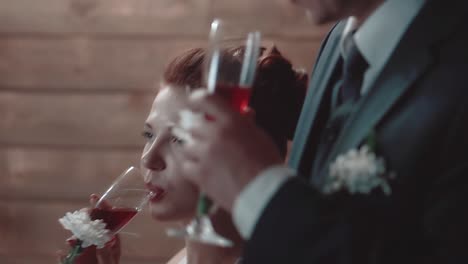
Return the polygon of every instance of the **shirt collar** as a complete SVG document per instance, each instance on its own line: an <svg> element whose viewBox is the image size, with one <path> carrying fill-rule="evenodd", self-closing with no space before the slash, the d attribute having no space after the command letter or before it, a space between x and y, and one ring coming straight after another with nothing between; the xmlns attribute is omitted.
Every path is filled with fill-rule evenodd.
<svg viewBox="0 0 468 264"><path fill-rule="evenodd" d="M357 30L357 20L353 17L349 17L347 21L343 32L341 37L340 44L340 52L343 58L346 59L346 58L348 47L350 43L350 38L354 38L356 36L351 36L351 34Z"/></svg>
<svg viewBox="0 0 468 264"><path fill-rule="evenodd" d="M424 4L426 0L386 0L358 29L356 19L353 17L348 18L345 28L342 35L340 48L343 56L346 49L346 40L349 33L357 30L353 37L357 47L368 63L370 68L375 67L380 67L385 64L392 53L403 36L405 32Z"/></svg>

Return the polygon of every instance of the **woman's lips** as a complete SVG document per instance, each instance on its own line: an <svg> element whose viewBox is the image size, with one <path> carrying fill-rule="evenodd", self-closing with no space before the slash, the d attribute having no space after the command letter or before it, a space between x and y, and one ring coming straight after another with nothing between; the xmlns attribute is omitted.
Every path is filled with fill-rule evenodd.
<svg viewBox="0 0 468 264"><path fill-rule="evenodd" d="M155 185L147 184L147 188L152 192L154 193L154 196L149 200L152 202L156 202L161 200L165 194L165 190L161 187Z"/></svg>
<svg viewBox="0 0 468 264"><path fill-rule="evenodd" d="M165 193L164 191L159 191L161 192L157 192L150 200L152 202L158 202L164 197Z"/></svg>

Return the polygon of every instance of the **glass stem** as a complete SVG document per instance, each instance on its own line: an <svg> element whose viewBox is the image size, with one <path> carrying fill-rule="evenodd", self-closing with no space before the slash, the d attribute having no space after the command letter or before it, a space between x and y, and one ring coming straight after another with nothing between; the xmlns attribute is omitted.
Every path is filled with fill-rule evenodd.
<svg viewBox="0 0 468 264"><path fill-rule="evenodd" d="M199 197L198 199L197 208L197 216L200 217L206 215L208 215L210 209L213 203L212 202L206 195L202 193Z"/></svg>

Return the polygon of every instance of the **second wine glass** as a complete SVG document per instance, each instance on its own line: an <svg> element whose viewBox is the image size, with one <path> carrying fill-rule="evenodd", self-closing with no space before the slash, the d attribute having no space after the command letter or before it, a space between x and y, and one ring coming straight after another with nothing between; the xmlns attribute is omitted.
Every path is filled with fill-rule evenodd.
<svg viewBox="0 0 468 264"><path fill-rule="evenodd" d="M219 19L215 19L211 25L208 44L203 72L204 82L209 92L220 94L230 104L234 111L244 113L248 110L251 88L254 82L257 63L261 50L261 36L259 31L249 30L244 31L234 25L226 23ZM213 227L209 214L212 203L202 192L198 201L196 216L185 229L172 229L167 231L170 236L186 237L191 240L223 247L228 247L233 246L232 241L218 234Z"/></svg>
<svg viewBox="0 0 468 264"><path fill-rule="evenodd" d="M248 107L251 92L251 88L254 82L257 63L261 50L261 35L259 31L243 31L219 19L212 21L208 45L203 74L205 84L210 93L216 93L222 95L233 108L236 111L243 113Z"/></svg>

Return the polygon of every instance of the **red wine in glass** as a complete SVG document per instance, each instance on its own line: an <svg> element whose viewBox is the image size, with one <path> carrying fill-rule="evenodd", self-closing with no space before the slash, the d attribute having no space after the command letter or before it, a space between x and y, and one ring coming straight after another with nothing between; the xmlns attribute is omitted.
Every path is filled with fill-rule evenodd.
<svg viewBox="0 0 468 264"><path fill-rule="evenodd" d="M154 195L154 193L146 189L141 173L136 167L131 166L123 172L101 196L99 200L91 211L90 216L91 220L102 219L105 224L106 222L106 228L115 234L119 232L138 212L142 210L145 205Z"/></svg>
<svg viewBox="0 0 468 264"><path fill-rule="evenodd" d="M245 87L227 84L216 84L216 93L220 94L224 98L227 100L234 110L240 113L245 113L248 108L251 94L251 90L249 87Z"/></svg>
<svg viewBox="0 0 468 264"><path fill-rule="evenodd" d="M106 229L107 229L114 233L119 231L122 228L136 215L138 211L133 208L95 208L91 210L90 216L92 220L101 219L106 223Z"/></svg>

